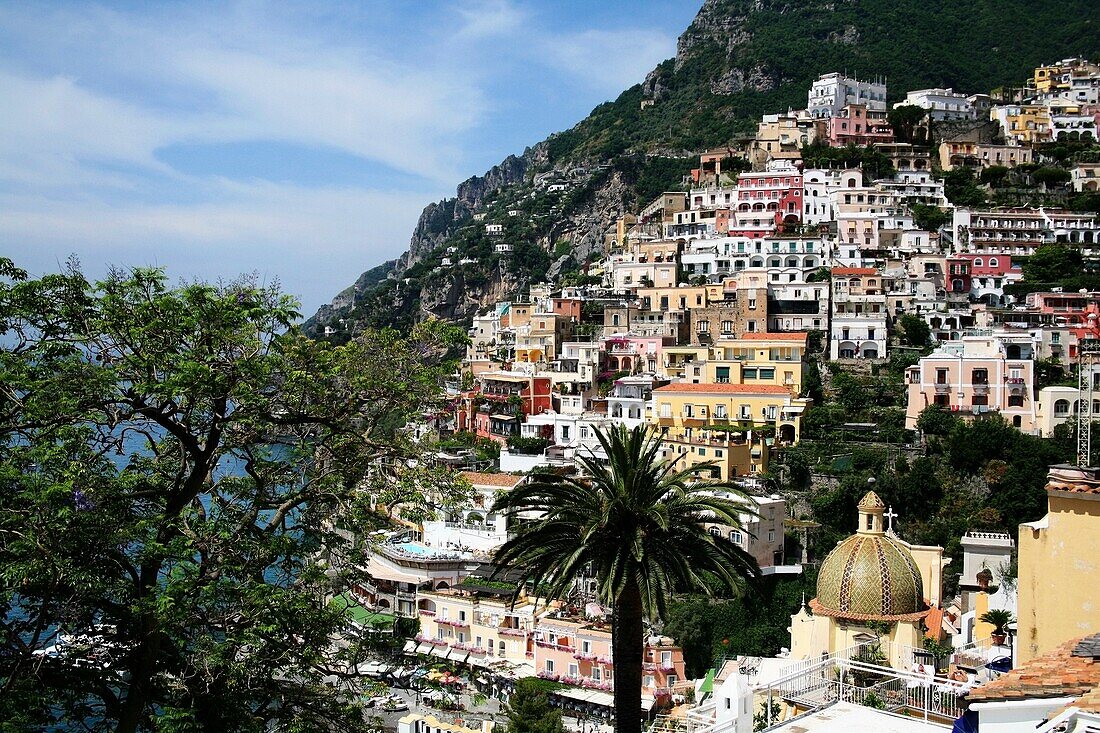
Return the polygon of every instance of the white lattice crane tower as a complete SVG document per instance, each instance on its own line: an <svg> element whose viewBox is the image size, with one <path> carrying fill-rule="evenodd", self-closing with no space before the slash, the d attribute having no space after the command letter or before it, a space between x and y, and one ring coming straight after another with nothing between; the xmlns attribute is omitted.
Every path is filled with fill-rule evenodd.
<svg viewBox="0 0 1100 733"><path fill-rule="evenodd" d="M1077 465L1081 467L1089 467L1091 460L1091 433L1095 379L1096 365L1100 363L1100 334L1098 334L1097 313L1089 313L1087 331L1078 342L1077 358L1078 364L1078 402L1077 425Z"/></svg>

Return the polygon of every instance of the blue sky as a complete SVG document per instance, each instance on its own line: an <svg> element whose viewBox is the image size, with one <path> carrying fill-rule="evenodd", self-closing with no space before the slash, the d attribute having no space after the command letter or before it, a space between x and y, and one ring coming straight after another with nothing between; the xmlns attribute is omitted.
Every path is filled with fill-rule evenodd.
<svg viewBox="0 0 1100 733"><path fill-rule="evenodd" d="M430 201L452 195L456 183L583 117L591 108L640 80L658 62L675 54L675 38L690 22L701 1L460 0L437 2L202 2L32 3L0 1L0 253L36 275L55 270L72 253L94 277L111 265L160 265L175 278L219 279L255 271L300 297L307 314L353 281L359 273L403 251L421 208Z"/></svg>

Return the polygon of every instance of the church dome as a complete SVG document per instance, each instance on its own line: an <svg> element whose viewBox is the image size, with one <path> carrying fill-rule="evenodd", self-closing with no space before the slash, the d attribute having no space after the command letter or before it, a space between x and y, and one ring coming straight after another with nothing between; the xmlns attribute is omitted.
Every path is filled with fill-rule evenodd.
<svg viewBox="0 0 1100 733"><path fill-rule="evenodd" d="M822 563L818 577L817 596L811 604L813 611L827 615L858 620L876 620L895 621L924 615L926 611L921 573L908 549L899 541L885 533L882 528L883 504L875 492L869 492L859 504L860 527L856 534L839 543Z"/></svg>

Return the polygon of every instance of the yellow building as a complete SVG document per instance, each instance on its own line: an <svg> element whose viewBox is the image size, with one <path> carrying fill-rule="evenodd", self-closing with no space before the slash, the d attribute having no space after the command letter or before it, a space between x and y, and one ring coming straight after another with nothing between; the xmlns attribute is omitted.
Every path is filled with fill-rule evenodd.
<svg viewBox="0 0 1100 733"><path fill-rule="evenodd" d="M738 338L718 338L712 346L663 346L663 371L660 376L696 384L706 383L781 386L796 396L802 389L807 337L806 333L744 333Z"/></svg>
<svg viewBox="0 0 1100 733"><path fill-rule="evenodd" d="M806 353L807 333L745 333L739 338L719 339L711 349L706 369L706 381L721 383L725 382L752 385L769 385L785 387L794 395L801 393L803 376L803 359Z"/></svg>
<svg viewBox="0 0 1100 733"><path fill-rule="evenodd" d="M513 608L509 603L509 591L474 592L473 587L457 586L443 591L421 591L418 597L421 632L417 639L421 648L436 656L454 661L463 661L474 666L485 666L504 660L516 665L528 664L531 637L533 633L535 605L525 599L519 600Z"/></svg>
<svg viewBox="0 0 1100 733"><path fill-rule="evenodd" d="M1001 123L1006 138L1013 140L1022 145L1030 145L1049 141L1051 137L1051 119L1049 109L1044 105L1032 104L1028 105L1012 105L995 108L993 117Z"/></svg>
<svg viewBox="0 0 1100 733"><path fill-rule="evenodd" d="M708 461L718 461L720 478L761 472L767 469L769 447L776 442L794 444L799 438L801 416L809 403L808 399L793 397L789 388L773 385L751 385L727 383L676 383L657 388L653 393L654 409L651 419L663 432L670 452L678 454L686 467Z"/></svg>
<svg viewBox="0 0 1100 733"><path fill-rule="evenodd" d="M858 505L858 531L836 546L822 562L818 577L817 596L808 603L812 614L804 608L791 617L791 659L817 659L881 638L869 625L873 622L890 623L890 631L881 637L885 661L891 666L905 666L908 650L922 648L925 631L925 620L931 610L927 596L939 597L943 566L942 547L911 547L883 527L884 506L875 492L868 492Z"/></svg>
<svg viewBox="0 0 1100 733"><path fill-rule="evenodd" d="M1051 467L1046 488L1048 497L1048 512L1041 520L1020 525L1018 552L1018 617L1017 652L1019 661L1024 662L1052 651L1066 641L1100 631L1100 469L1060 465Z"/></svg>

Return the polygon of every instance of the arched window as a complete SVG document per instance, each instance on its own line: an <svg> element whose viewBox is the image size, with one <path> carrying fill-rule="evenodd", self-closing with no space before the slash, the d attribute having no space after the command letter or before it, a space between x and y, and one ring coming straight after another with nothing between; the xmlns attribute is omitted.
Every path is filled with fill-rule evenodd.
<svg viewBox="0 0 1100 733"><path fill-rule="evenodd" d="M998 262L997 258L993 258L991 257L988 262L988 266L991 268L997 267L998 263Z"/></svg>
<svg viewBox="0 0 1100 733"><path fill-rule="evenodd" d="M1054 414L1057 416L1062 416L1068 414L1069 410L1069 404L1068 400L1061 399L1054 402Z"/></svg>
<svg viewBox="0 0 1100 733"><path fill-rule="evenodd" d="M709 531L713 536L720 537L721 535L721 530L717 527L712 527L714 526L710 527Z"/></svg>
<svg viewBox="0 0 1100 733"><path fill-rule="evenodd" d="M742 532L735 530L729 532L729 540L736 544L742 544L743 540Z"/></svg>
<svg viewBox="0 0 1100 733"><path fill-rule="evenodd" d="M975 267L981 267L983 266L983 262L982 258L975 258L974 263L973 263Z"/></svg>

